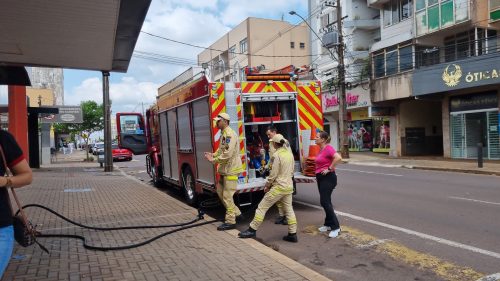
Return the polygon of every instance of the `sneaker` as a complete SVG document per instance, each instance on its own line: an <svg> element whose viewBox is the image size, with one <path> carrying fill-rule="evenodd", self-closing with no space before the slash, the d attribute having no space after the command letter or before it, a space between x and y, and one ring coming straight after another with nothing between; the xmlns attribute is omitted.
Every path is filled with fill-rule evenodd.
<svg viewBox="0 0 500 281"><path fill-rule="evenodd" d="M222 223L224 224L219 225L217 228L218 231L223 231L227 230L234 229L236 228L236 224Z"/></svg>
<svg viewBox="0 0 500 281"><path fill-rule="evenodd" d="M252 238L256 237L256 230L251 229L253 228L249 228L245 231L243 231L238 234L239 237L242 238Z"/></svg>
<svg viewBox="0 0 500 281"><path fill-rule="evenodd" d="M327 226L322 226L318 228L319 232L326 232L331 230L331 227Z"/></svg>
<svg viewBox="0 0 500 281"><path fill-rule="evenodd" d="M296 243L298 242L298 239L296 233L289 233L288 235L283 237L283 240L286 241Z"/></svg>
<svg viewBox="0 0 500 281"><path fill-rule="evenodd" d="M339 236L340 232L340 228L338 229L336 229L330 232L329 235L330 238L335 238Z"/></svg>
<svg viewBox="0 0 500 281"><path fill-rule="evenodd" d="M288 224L287 220L285 216L278 216L275 221L275 224L289 225Z"/></svg>

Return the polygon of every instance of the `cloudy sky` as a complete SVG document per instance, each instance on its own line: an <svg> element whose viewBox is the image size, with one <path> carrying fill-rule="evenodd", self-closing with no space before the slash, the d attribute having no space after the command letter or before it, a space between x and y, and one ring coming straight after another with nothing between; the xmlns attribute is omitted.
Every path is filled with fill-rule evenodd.
<svg viewBox="0 0 500 281"><path fill-rule="evenodd" d="M292 9L307 17L307 0L153 0L143 27L143 31L180 41L202 46L208 46L249 16L275 19L279 19L283 16L285 21L295 24L299 23L300 19L287 13ZM141 112L142 102L146 108L154 102L158 87L187 69L190 65L175 65L143 59L134 56L126 74L111 73L110 84L110 91L113 113L128 111ZM102 93L101 74L97 72L87 71L65 70L65 105L79 104L83 100L94 100L102 103ZM186 59L195 63L197 59L197 54L203 50L170 42L141 33L135 49L140 52L147 52Z"/></svg>

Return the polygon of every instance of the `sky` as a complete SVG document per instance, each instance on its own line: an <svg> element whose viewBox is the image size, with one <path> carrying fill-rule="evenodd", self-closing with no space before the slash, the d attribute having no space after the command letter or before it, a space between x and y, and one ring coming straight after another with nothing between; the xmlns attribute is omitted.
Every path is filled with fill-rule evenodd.
<svg viewBox="0 0 500 281"><path fill-rule="evenodd" d="M303 16L307 17L307 0L153 0L142 28L143 31L168 38L201 46L209 46L234 27L249 17L257 17L275 19L283 19L293 24L300 23L300 18L288 14L289 10L294 10ZM110 80L110 95L112 102L112 114L119 112L140 112L153 104L159 87L190 67L186 65L174 65L140 58L133 56L127 73L111 73ZM94 100L102 104L102 76L100 72L72 70L64 70L64 77L65 105L75 105L86 100ZM197 59L197 55L202 49L181 45L141 33L135 47L135 51L159 54L167 56L184 58L195 63Z"/></svg>

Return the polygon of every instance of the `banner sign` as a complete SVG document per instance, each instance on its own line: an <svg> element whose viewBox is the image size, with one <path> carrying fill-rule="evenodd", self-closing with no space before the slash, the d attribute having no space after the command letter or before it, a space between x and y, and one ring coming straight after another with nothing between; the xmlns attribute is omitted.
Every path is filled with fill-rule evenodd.
<svg viewBox="0 0 500 281"><path fill-rule="evenodd" d="M57 106L53 108L58 108L59 110L59 114L51 114L47 116L42 117L41 119L41 123L83 123L83 115L82 108L79 106Z"/></svg>

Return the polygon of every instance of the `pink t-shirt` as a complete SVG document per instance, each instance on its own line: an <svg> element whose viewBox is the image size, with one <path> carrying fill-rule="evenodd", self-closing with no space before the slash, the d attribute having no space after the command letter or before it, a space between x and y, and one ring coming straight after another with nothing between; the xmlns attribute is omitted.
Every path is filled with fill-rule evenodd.
<svg viewBox="0 0 500 281"><path fill-rule="evenodd" d="M321 172L329 167L333 161L336 150L330 145L326 145L320 152L316 157L316 166L315 173L317 174Z"/></svg>

